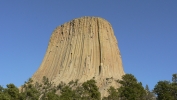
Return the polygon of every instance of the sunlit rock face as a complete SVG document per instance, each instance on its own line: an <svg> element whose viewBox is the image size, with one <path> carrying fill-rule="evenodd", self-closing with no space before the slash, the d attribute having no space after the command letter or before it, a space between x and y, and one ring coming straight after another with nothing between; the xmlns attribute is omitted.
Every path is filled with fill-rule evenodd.
<svg viewBox="0 0 177 100"><path fill-rule="evenodd" d="M73 20L62 25L56 28L51 35L47 50L41 65L34 75L32 76L32 80L40 82L42 81L43 75L50 79L49 80L55 84L59 84L62 81L68 83L69 81L78 79L81 84L86 81L94 78L97 82L97 84L103 96L108 87L111 85L118 88L118 84L113 80L121 79L121 76L125 74L123 69L121 57L116 38L110 23L103 18L95 17L82 17Z"/></svg>

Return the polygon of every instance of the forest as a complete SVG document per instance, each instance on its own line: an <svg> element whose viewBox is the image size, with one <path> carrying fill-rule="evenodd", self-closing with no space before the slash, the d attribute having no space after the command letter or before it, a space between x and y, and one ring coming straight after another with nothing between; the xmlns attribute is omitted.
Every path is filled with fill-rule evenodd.
<svg viewBox="0 0 177 100"><path fill-rule="evenodd" d="M167 80L157 82L156 86L155 84L153 91L149 90L148 85L144 87L143 87L141 82L138 82L138 81L134 75L130 74L126 74L124 75L123 75L121 80L115 80L121 85L119 88L115 88L111 86L107 91L108 91L108 96L106 97L101 97L101 95L99 91L99 89L96 85L96 81L93 79L87 81L81 84L78 83L78 80L72 81L71 81L67 84L66 84L62 82L56 86L48 80L48 78L44 76L43 78L43 82L41 84L36 82L35 84L31 78L26 82L19 88L16 87L13 83L7 84L5 89L3 86L0 86L0 100L102 100L152 100L177 100L177 74L173 74L172 76L172 80L170 81L165 81Z"/></svg>

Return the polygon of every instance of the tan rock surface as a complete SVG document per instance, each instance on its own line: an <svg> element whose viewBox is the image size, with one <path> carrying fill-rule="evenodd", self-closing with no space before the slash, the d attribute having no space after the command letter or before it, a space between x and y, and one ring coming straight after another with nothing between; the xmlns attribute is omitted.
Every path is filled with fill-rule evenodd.
<svg viewBox="0 0 177 100"><path fill-rule="evenodd" d="M117 88L118 84L112 80L122 79L121 77L124 73L122 65L122 61L120 53L118 46L117 41L112 28L109 22L104 19L97 17L84 17L75 19L60 26L55 29L51 36L46 53L43 60L41 65L34 75L32 76L32 80L40 82L44 76L48 77L50 81L55 82L53 83L58 84L62 81L68 83L69 81L79 79L80 84L81 83L93 78L97 81L97 84L100 89L100 93L101 92L103 96L107 88L111 85L116 86Z"/></svg>

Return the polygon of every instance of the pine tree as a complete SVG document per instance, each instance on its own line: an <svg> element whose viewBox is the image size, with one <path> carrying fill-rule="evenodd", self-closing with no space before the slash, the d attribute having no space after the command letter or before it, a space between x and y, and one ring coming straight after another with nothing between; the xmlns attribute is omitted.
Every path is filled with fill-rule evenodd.
<svg viewBox="0 0 177 100"><path fill-rule="evenodd" d="M141 82L138 82L136 78L131 74L126 74L122 76L122 80L118 80L118 83L122 85L121 86L118 90L119 96L121 100L145 100L144 96L146 95L146 92L143 87Z"/></svg>
<svg viewBox="0 0 177 100"><path fill-rule="evenodd" d="M173 83L177 83L177 74L173 74L172 77L172 81Z"/></svg>
<svg viewBox="0 0 177 100"><path fill-rule="evenodd" d="M107 96L109 97L105 97L101 100L119 100L118 90L111 86L108 90L109 95Z"/></svg>
<svg viewBox="0 0 177 100"><path fill-rule="evenodd" d="M157 100L177 100L177 82L176 84L177 76L176 78L177 74L173 74L172 77L172 82L168 81L159 81L155 86L153 92L154 90L154 92L157 96Z"/></svg>
<svg viewBox="0 0 177 100"><path fill-rule="evenodd" d="M91 100L100 100L101 99L101 95L97 86L96 85L96 81L92 79L91 80L87 80L89 81L83 83L82 86L84 89L84 94L85 92L84 97Z"/></svg>
<svg viewBox="0 0 177 100"><path fill-rule="evenodd" d="M149 88L147 84L145 87L146 94L145 99L148 100L156 100L155 94L149 90Z"/></svg>

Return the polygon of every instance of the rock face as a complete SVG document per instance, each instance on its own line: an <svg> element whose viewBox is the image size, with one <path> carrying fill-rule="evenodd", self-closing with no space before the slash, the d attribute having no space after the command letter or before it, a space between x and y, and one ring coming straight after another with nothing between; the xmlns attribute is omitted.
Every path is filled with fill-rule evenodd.
<svg viewBox="0 0 177 100"><path fill-rule="evenodd" d="M37 71L32 77L33 80L38 82L42 81L43 76L48 77L50 81L55 82L53 83L58 84L62 81L66 83L71 82L69 81L78 79L80 83L81 83L94 78L97 82L98 87L99 87L102 94L103 95L106 88L111 85L118 86L118 84L114 83L113 80L120 79L122 75L125 75L123 70L121 57L116 38L115 38L113 30L109 22L104 19L97 17L80 17L82 18L75 19L60 26L55 29L51 36L45 56L41 65Z"/></svg>

